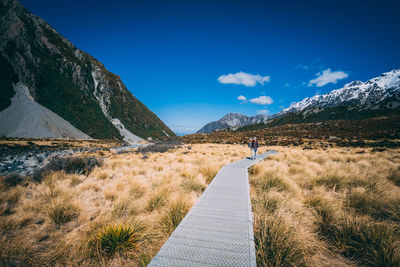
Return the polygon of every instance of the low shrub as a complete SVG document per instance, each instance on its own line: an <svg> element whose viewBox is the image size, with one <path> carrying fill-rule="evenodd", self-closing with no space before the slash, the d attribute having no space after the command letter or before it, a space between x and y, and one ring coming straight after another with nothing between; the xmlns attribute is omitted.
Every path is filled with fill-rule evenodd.
<svg viewBox="0 0 400 267"><path fill-rule="evenodd" d="M163 142L159 141L161 142L159 142L142 147L141 147L136 150L136 153L143 153L141 154L150 153L164 153L171 149L176 149L181 147L182 145L179 141Z"/></svg>
<svg viewBox="0 0 400 267"><path fill-rule="evenodd" d="M25 183L28 181L27 177L22 176L18 174L10 174L8 175L2 176L1 179L2 182L5 186L10 187L16 186L16 185Z"/></svg>
<svg viewBox="0 0 400 267"><path fill-rule="evenodd" d="M44 176L49 173L55 171L65 171L65 173L70 174L72 173L88 175L96 166L102 166L103 160L99 158L95 157L58 157L58 156L51 159L48 164L47 164L41 168L36 169L33 174L33 178L37 181L41 181Z"/></svg>

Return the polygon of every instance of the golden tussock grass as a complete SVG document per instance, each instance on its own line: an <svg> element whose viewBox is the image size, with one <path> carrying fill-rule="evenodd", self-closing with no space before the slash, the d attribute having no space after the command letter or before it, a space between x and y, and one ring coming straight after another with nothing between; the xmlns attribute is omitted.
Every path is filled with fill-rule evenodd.
<svg viewBox="0 0 400 267"><path fill-rule="evenodd" d="M276 147L281 152L250 168L251 197L255 219L254 229L257 253L257 261L260 266L279 266L283 265L308 266L336 265L400 266L400 202L399 171L400 166L399 149L392 149L380 152L371 152L371 149L358 149L340 148L305 150L295 147Z"/></svg>
<svg viewBox="0 0 400 267"><path fill-rule="evenodd" d="M77 173L69 174L63 171L52 172L45 175L40 183L30 182L25 186L18 185L13 187L0 186L0 261L2 265L70 265L145 266L157 252L223 165L247 156L250 152L247 147L240 145L228 145L198 144L171 150L164 153L135 153L113 154L109 153L102 166L94 168L90 174Z"/></svg>

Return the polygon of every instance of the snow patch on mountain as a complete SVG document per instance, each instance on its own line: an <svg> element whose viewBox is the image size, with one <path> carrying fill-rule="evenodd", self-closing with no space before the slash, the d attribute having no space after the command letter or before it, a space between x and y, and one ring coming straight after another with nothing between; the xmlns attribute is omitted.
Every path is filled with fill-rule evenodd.
<svg viewBox="0 0 400 267"><path fill-rule="evenodd" d="M9 137L38 137L61 138L91 139L90 137L76 128L57 114L36 102L30 94L26 84L19 82L13 86L16 94L11 99L12 103L9 107L0 112L0 134Z"/></svg>
<svg viewBox="0 0 400 267"><path fill-rule="evenodd" d="M95 89L93 93L93 94L97 100L103 112L103 113L107 118L114 126L118 130L124 141L131 143L135 143L139 141L144 140L143 139L135 135L125 128L125 127L121 121L117 118L113 118L109 115L106 104L105 105L105 100L108 100L106 94L102 93L104 86L101 82L100 84L101 77L101 73L99 69L96 69L91 72L94 83L94 87Z"/></svg>

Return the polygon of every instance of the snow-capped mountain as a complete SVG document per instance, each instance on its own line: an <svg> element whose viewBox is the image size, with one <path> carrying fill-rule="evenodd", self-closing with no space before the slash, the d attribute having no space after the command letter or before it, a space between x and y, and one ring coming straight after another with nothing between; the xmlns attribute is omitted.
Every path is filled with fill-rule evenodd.
<svg viewBox="0 0 400 267"><path fill-rule="evenodd" d="M32 14L16 0L0 0L0 77L1 81L0 110L0 121L1 135L12 136L19 133L26 137L43 135L53 137L61 137L84 138L88 136L95 138L120 139L127 141L136 141L142 138L169 136L174 134L159 118L134 96L130 93L122 82L119 76L108 71L104 65L88 54L77 48L42 19ZM42 115L39 119L28 111L34 111ZM14 121L23 121L32 127L20 123ZM10 111L20 110L19 114ZM17 91L23 87L27 90ZM29 107L23 106L28 103Z"/></svg>
<svg viewBox="0 0 400 267"><path fill-rule="evenodd" d="M200 129L197 133L209 133L214 131L223 129L228 128L236 128L252 124L267 122L269 118L269 116L265 115L260 115L249 117L242 114L236 113L229 113L217 121L214 121L207 124Z"/></svg>
<svg viewBox="0 0 400 267"><path fill-rule="evenodd" d="M221 119L207 124L197 132L200 133L206 133L227 128L236 129L240 127L256 124L263 124L267 125L274 124L297 123L309 121L318 121L334 119L350 119L371 117L396 113L400 107L400 69L387 72L378 77L373 78L365 82L356 81L346 84L343 88L334 90L325 94L303 99L278 113L270 116L260 115L252 117L248 117L241 114L231 113L225 116Z"/></svg>
<svg viewBox="0 0 400 267"><path fill-rule="evenodd" d="M391 97L395 97L400 95L400 69L384 73L380 76L369 80L365 82L358 81L354 81L345 85L343 88L334 90L328 93L321 95L317 95L310 98L306 98L301 101L294 104L278 113L277 117L290 113L298 112L312 108L326 108L344 106L353 106L361 108L366 108L371 107L382 101Z"/></svg>

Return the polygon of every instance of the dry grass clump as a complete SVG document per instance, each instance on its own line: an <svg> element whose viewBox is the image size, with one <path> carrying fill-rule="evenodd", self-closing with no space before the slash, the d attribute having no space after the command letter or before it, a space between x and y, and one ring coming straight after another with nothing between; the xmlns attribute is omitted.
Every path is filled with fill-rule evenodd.
<svg viewBox="0 0 400 267"><path fill-rule="evenodd" d="M186 192L190 192L192 191L198 193L202 193L205 189L206 187L201 181L198 177L193 177L195 176L185 173L183 174L182 175L182 180L181 185L182 189L186 191Z"/></svg>
<svg viewBox="0 0 400 267"><path fill-rule="evenodd" d="M52 223L56 225L60 225L68 222L76 218L78 214L78 210L77 207L72 204L73 203L57 200L51 204L47 213L48 217L51 222Z"/></svg>
<svg viewBox="0 0 400 267"><path fill-rule="evenodd" d="M206 184L212 183L211 182L214 178L218 172L219 170L219 168L217 168L214 166L207 164L205 164L201 166L199 170L201 174L205 177L205 180Z"/></svg>
<svg viewBox="0 0 400 267"><path fill-rule="evenodd" d="M162 191L155 192L149 200L147 205L146 210L150 212L155 210L165 205L167 201L168 196L168 192L164 190L160 190Z"/></svg>
<svg viewBox="0 0 400 267"><path fill-rule="evenodd" d="M23 191L23 189L21 186L17 186L12 188L8 188L8 190L6 186L2 186L4 191L0 192L0 216L2 215L6 215L11 214L13 209L16 205L20 199Z"/></svg>
<svg viewBox="0 0 400 267"><path fill-rule="evenodd" d="M102 180L104 180L110 177L108 175L106 172L104 172L100 173L97 177L97 179Z"/></svg>
<svg viewBox="0 0 400 267"><path fill-rule="evenodd" d="M289 185L282 179L280 177L279 178L277 173L273 172L269 172L267 171L262 174L259 178L253 182L256 188L262 192L267 192L271 190L272 189L274 189L278 191L285 191L289 189Z"/></svg>
<svg viewBox="0 0 400 267"><path fill-rule="evenodd" d="M395 185L400 186L400 166L399 168L391 170L388 176L388 180L392 181Z"/></svg>
<svg viewBox="0 0 400 267"><path fill-rule="evenodd" d="M250 175L257 175L259 174L261 169L260 165L257 164L252 166L248 169L248 171Z"/></svg>
<svg viewBox="0 0 400 267"><path fill-rule="evenodd" d="M249 149L240 145L217 145L204 144L188 146L174 147L160 153L153 147L148 151L110 154L101 164L82 164L87 159L71 161L70 167L66 168L68 160L56 161L53 165L57 167L42 173L37 181L27 180L23 183L17 179L1 180L0 187L0 265L26 265L85 266L90 265L131 266L146 265L158 251L168 237L199 197L201 193L223 165L249 155Z"/></svg>
<svg viewBox="0 0 400 267"><path fill-rule="evenodd" d="M362 154L358 149L336 148L325 150L302 150L298 148L279 147L280 153L259 164L259 169L250 176L252 201L255 219L254 230L257 252L257 263L262 266L298 265L302 266L337 265L400 266L400 188L396 185L400 163L398 149L375 152L363 149Z"/></svg>
<svg viewBox="0 0 400 267"><path fill-rule="evenodd" d="M131 199L138 199L142 197L145 194L146 188L138 182L132 182L131 187L130 185L129 195Z"/></svg>
<svg viewBox="0 0 400 267"><path fill-rule="evenodd" d="M255 233L255 243L257 254L257 262L259 266L303 266L306 264L305 259L307 252L307 247L303 247L305 243L300 239L295 225L291 224L287 214L279 212L275 212L272 216L265 216L257 217L257 221L255 223L257 226Z"/></svg>
<svg viewBox="0 0 400 267"><path fill-rule="evenodd" d="M180 222L185 216L189 210L191 206L191 204L188 200L184 199L178 199L171 202L162 219L162 223L165 229L168 233L172 233L173 230L178 226Z"/></svg>
<svg viewBox="0 0 400 267"><path fill-rule="evenodd" d="M358 190L353 190L348 193L347 198L345 204L346 206L354 209L357 213L365 215L369 215L379 220L391 220L400 223L400 195L394 198L393 197L389 197L384 194L374 193L373 191L362 188Z"/></svg>

